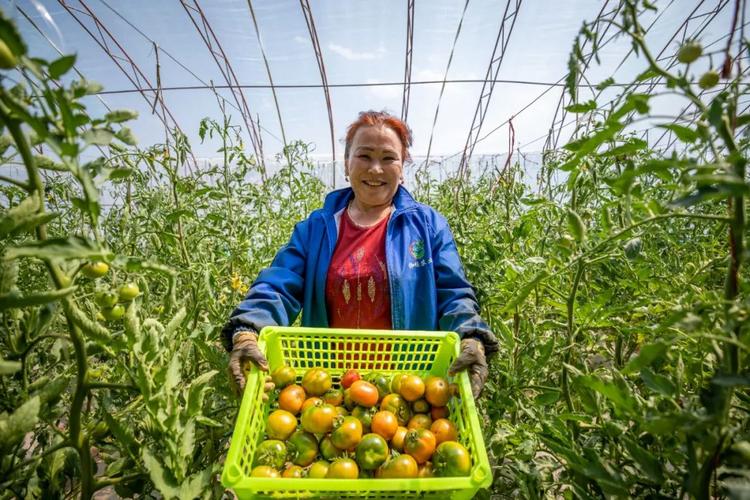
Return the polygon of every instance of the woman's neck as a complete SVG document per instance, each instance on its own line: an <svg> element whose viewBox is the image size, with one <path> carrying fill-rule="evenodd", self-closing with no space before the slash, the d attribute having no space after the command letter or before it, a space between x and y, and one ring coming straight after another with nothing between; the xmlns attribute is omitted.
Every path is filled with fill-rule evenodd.
<svg viewBox="0 0 750 500"><path fill-rule="evenodd" d="M363 226L370 226L375 224L380 221L385 217L389 215L392 209L392 204L390 203L384 205L370 206L364 206L355 198L354 198L348 208L348 214L355 224Z"/></svg>

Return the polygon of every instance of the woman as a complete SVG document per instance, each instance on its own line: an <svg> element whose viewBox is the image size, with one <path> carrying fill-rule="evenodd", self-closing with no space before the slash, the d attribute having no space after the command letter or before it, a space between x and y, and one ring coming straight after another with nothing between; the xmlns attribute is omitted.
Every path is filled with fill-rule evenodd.
<svg viewBox="0 0 750 500"><path fill-rule="evenodd" d="M252 361L265 371L269 367L257 344L257 332L267 325L290 325L302 309L302 326L390 329L395 330L433 330L456 331L462 338L460 355L451 367L451 373L469 368L473 394L477 398L488 375L486 357L497 350L497 340L478 313L479 309L474 293L464 274L454 240L444 217L431 208L415 201L403 186L403 164L410 159L408 149L412 142L411 132L403 121L384 112L366 111L348 127L345 148L345 175L351 187L335 191L327 195L324 206L296 225L289 243L280 250L269 267L262 271L223 329L225 344L231 351L229 366L232 379L241 391L244 387L244 364Z"/></svg>

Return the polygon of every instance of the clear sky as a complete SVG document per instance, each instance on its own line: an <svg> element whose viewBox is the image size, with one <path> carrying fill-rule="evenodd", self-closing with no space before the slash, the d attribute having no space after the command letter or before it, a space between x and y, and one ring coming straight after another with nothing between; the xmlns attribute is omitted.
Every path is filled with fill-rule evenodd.
<svg viewBox="0 0 750 500"><path fill-rule="evenodd" d="M404 81L407 0L310 0L330 84ZM178 0L84 0L154 84L156 60L152 43L127 23L126 19L205 82L226 83L183 7ZM498 79L555 82L565 75L569 51L583 20L593 20L606 2L590 0L523 0L499 74ZM281 85L320 84L320 76L301 6L297 0L253 0L253 5L274 81ZM65 51L78 53L77 68L90 79L102 83L107 90L133 90L133 85L57 0L4 0L5 11L15 11L14 4L27 12L48 37ZM465 1L461 0L416 0L412 81L442 80ZM203 0L199 1L241 84L268 84L268 80L246 0ZM506 0L470 0L447 78L451 79L484 79L505 6ZM286 137L313 143L317 157L330 159L331 149L328 120L322 88L277 90ZM482 84L462 83L446 86L433 136L431 156L452 155L464 147ZM345 128L361 109L385 109L400 115L402 86L331 88L337 159L342 157ZM689 13L700 3L699 14L729 3L699 36L707 44L729 32L732 1L664 0L654 2L663 12L647 35L649 41L658 53ZM220 116L217 101L209 90L165 91L165 101L201 157L215 157L215 144L200 144L197 134L200 118ZM541 150L563 88L551 89L537 103L513 118L516 146L529 153ZM516 114L548 87L515 83L496 84L481 136ZM409 121L415 136L413 156L426 154L441 85L412 85ZM141 117L131 126L142 145L163 141L163 128L139 93L102 96L110 107L136 109ZM244 90L252 113L259 115L266 154L281 151L279 125L270 89ZM602 53L601 66L594 66L586 75L593 84L609 77L629 50L629 41L622 39L611 42ZM201 85L199 80L161 53L161 85L165 86ZM56 51L17 11L15 17L34 54L55 59ZM505 153L508 148L508 127L502 127L477 145L475 153ZM644 61L631 56L613 77L624 83L645 68ZM680 102L665 100L664 113L677 111ZM687 32L692 34L706 18L701 16L688 25ZM92 113L104 112L97 100L89 102ZM667 44L666 55L675 52L677 43ZM228 107L238 125L242 122L237 111ZM646 25L656 18L653 14L643 19ZM71 5L80 8L79 0L66 0ZM44 20L45 8L52 21ZM232 102L228 91L220 92Z"/></svg>

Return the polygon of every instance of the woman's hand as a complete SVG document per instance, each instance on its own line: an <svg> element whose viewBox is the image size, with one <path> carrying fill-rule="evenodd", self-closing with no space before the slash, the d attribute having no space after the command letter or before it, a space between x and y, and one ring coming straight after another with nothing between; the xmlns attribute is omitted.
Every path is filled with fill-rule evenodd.
<svg viewBox="0 0 750 500"><path fill-rule="evenodd" d="M244 373L248 362L252 362L262 370L267 372L269 367L266 358L260 350L257 343L257 334L249 331L244 331L236 334L233 339L233 345L228 366L230 378L234 392L238 395L242 395L244 390L246 381ZM273 389L274 385L270 380L270 376L268 376L265 383L263 399L267 400L267 393Z"/></svg>
<svg viewBox="0 0 750 500"><path fill-rule="evenodd" d="M451 366L448 374L453 375L468 368L471 387L474 398L478 398L480 394L488 376L488 367L482 342L473 338L466 338L461 341L461 351L458 357Z"/></svg>

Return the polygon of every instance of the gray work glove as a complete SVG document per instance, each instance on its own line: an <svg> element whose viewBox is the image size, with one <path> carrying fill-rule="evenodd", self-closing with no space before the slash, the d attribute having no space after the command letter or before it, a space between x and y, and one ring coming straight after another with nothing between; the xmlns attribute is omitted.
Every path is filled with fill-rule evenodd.
<svg viewBox="0 0 750 500"><path fill-rule="evenodd" d="M233 340L233 346L230 356L228 367L230 381L234 392L239 396L243 394L246 382L245 375L245 371L248 363L252 362L262 370L267 372L269 368L267 360L259 348L257 342L258 338L256 333L248 331L242 331L234 335ZM270 375L265 378L263 401L268 399L267 393L273 389L274 385L271 381Z"/></svg>
<svg viewBox="0 0 750 500"><path fill-rule="evenodd" d="M458 372L468 369L472 393L475 399L478 398L487 379L488 375L488 367L485 355L484 346L481 341L473 338L466 338L461 341L460 354L449 369L449 375L453 375Z"/></svg>

